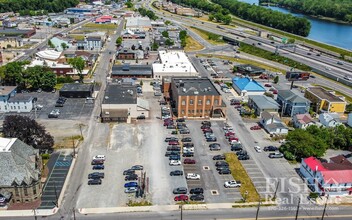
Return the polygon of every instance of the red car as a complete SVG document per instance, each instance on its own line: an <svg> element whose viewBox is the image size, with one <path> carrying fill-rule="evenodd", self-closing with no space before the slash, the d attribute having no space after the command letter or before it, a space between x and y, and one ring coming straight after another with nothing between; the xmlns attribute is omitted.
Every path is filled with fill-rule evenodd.
<svg viewBox="0 0 352 220"><path fill-rule="evenodd" d="M272 87L272 85L267 83L268 84L263 85L266 87Z"/></svg>
<svg viewBox="0 0 352 220"><path fill-rule="evenodd" d="M279 91L275 90L274 89L273 94L278 94L278 92Z"/></svg>
<svg viewBox="0 0 352 220"><path fill-rule="evenodd" d="M206 132L212 133L214 131L212 129L208 128L207 129L203 129L203 133L208 133Z"/></svg>
<svg viewBox="0 0 352 220"><path fill-rule="evenodd" d="M197 162L195 160L191 159L184 159L184 164L194 164Z"/></svg>
<svg viewBox="0 0 352 220"><path fill-rule="evenodd" d="M188 199L189 199L187 195L178 195L180 196L176 196L174 199L174 201L188 201Z"/></svg>
<svg viewBox="0 0 352 220"><path fill-rule="evenodd" d="M263 79L268 79L268 76L266 75L262 75L258 78Z"/></svg>
<svg viewBox="0 0 352 220"><path fill-rule="evenodd" d="M177 141L169 141L169 145L179 145L179 142Z"/></svg>
<svg viewBox="0 0 352 220"><path fill-rule="evenodd" d="M238 141L239 139L233 136L230 136L228 139L229 142L234 141L232 140Z"/></svg>
<svg viewBox="0 0 352 220"><path fill-rule="evenodd" d="M233 132L228 132L226 133L225 134L226 138L228 136L232 136L236 134Z"/></svg>
<svg viewBox="0 0 352 220"><path fill-rule="evenodd" d="M252 130L260 130L262 128L258 125L254 125L256 126L253 126L249 129Z"/></svg>

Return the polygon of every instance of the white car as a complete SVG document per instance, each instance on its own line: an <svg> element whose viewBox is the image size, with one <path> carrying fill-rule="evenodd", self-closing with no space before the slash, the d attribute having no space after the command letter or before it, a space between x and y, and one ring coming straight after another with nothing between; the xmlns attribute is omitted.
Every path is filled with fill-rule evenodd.
<svg viewBox="0 0 352 220"><path fill-rule="evenodd" d="M125 189L125 193L133 193L137 192L137 187L129 187Z"/></svg>
<svg viewBox="0 0 352 220"><path fill-rule="evenodd" d="M169 165L172 166L177 166L181 165L181 161L179 160L170 160Z"/></svg>
<svg viewBox="0 0 352 220"><path fill-rule="evenodd" d="M260 146L256 146L253 148L257 151L255 152L261 153L262 151Z"/></svg>
<svg viewBox="0 0 352 220"><path fill-rule="evenodd" d="M104 162L106 158L105 155L97 155L93 157L93 160L104 160Z"/></svg>
<svg viewBox="0 0 352 220"><path fill-rule="evenodd" d="M224 183L224 187L227 188L234 188L239 187L241 186L241 182L239 181L231 180L233 181L227 181Z"/></svg>
<svg viewBox="0 0 352 220"><path fill-rule="evenodd" d="M188 173L187 172L186 179L191 180L200 180L200 175L195 173Z"/></svg>
<svg viewBox="0 0 352 220"><path fill-rule="evenodd" d="M183 147L183 152L194 152L194 147L192 147L186 148L188 147Z"/></svg>

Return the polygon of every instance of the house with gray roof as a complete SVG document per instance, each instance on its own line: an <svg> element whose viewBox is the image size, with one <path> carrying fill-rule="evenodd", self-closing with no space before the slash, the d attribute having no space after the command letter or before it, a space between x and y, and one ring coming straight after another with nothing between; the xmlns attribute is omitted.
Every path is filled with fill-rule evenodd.
<svg viewBox="0 0 352 220"><path fill-rule="evenodd" d="M255 113L257 116L261 116L262 112L266 111L270 113L277 113L280 107L280 105L273 99L264 95L250 95L248 101L248 106L253 109L254 109Z"/></svg>
<svg viewBox="0 0 352 220"><path fill-rule="evenodd" d="M41 181L41 171L42 163L39 151L28 145L16 138L0 138L0 198L5 198L8 203L23 203L37 201L40 197L42 188Z"/></svg>
<svg viewBox="0 0 352 220"><path fill-rule="evenodd" d="M281 108L281 114L284 115L292 117L297 114L304 114L309 112L310 105L310 101L302 96L299 95L295 93L291 90L278 90L278 93L276 101L280 104Z"/></svg>
<svg viewBox="0 0 352 220"><path fill-rule="evenodd" d="M278 114L272 114L266 111L264 111L263 113L262 111L260 122L263 126L266 131L270 134L275 134L280 135L289 133L288 132L288 128L281 120L277 115Z"/></svg>

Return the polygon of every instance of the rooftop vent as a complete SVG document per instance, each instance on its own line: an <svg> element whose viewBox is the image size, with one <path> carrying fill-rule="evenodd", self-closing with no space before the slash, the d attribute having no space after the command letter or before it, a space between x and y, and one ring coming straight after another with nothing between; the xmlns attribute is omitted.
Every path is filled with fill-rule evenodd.
<svg viewBox="0 0 352 220"><path fill-rule="evenodd" d="M183 88L182 90L185 94L186 92L186 88Z"/></svg>
<svg viewBox="0 0 352 220"><path fill-rule="evenodd" d="M194 94L197 95L200 93L198 91L194 91Z"/></svg>

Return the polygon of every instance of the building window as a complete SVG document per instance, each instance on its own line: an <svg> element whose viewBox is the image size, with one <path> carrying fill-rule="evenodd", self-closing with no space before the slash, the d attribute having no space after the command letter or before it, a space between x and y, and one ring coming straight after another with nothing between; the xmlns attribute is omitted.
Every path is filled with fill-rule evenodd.
<svg viewBox="0 0 352 220"><path fill-rule="evenodd" d="M182 109L181 114L184 115L185 113L184 109L183 111Z"/></svg>
<svg viewBox="0 0 352 220"><path fill-rule="evenodd" d="M27 106L24 106L25 109L27 109Z"/></svg>
<svg viewBox="0 0 352 220"><path fill-rule="evenodd" d="M186 105L186 101L184 100L182 100L181 103L181 105Z"/></svg>
<svg viewBox="0 0 352 220"><path fill-rule="evenodd" d="M191 110L188 110L188 114L192 113L191 112Z"/></svg>
<svg viewBox="0 0 352 220"><path fill-rule="evenodd" d="M202 100L199 99L198 101L198 105L202 105Z"/></svg>
<svg viewBox="0 0 352 220"><path fill-rule="evenodd" d="M219 105L219 100L215 99L217 100L214 100L214 105Z"/></svg>
<svg viewBox="0 0 352 220"><path fill-rule="evenodd" d="M15 195L18 196L19 196L19 190L16 186L15 188Z"/></svg>
<svg viewBox="0 0 352 220"><path fill-rule="evenodd" d="M190 99L190 105L193 105L193 99Z"/></svg>
<svg viewBox="0 0 352 220"><path fill-rule="evenodd" d="M26 187L24 187L24 195L27 196L28 196L28 191Z"/></svg>
<svg viewBox="0 0 352 220"><path fill-rule="evenodd" d="M206 101L206 105L210 105L210 99L207 99Z"/></svg>
<svg viewBox="0 0 352 220"><path fill-rule="evenodd" d="M190 110L192 111L193 114L194 112L194 110Z"/></svg>
<svg viewBox="0 0 352 220"><path fill-rule="evenodd" d="M37 193L36 185L34 185L32 189L33 189L33 194L36 195Z"/></svg>
<svg viewBox="0 0 352 220"><path fill-rule="evenodd" d="M204 110L200 109L200 113L203 113L203 111Z"/></svg>

